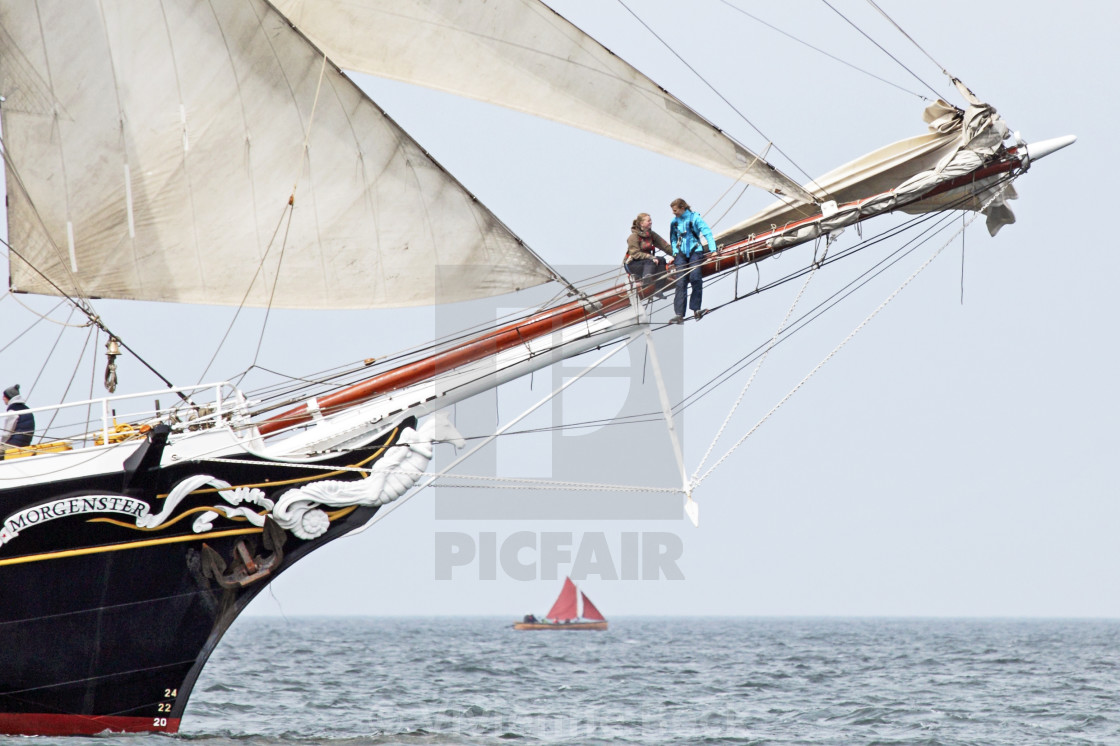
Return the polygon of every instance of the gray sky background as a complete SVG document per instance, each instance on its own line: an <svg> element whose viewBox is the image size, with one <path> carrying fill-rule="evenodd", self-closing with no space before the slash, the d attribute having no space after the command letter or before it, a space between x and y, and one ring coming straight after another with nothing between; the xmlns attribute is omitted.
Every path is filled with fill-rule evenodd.
<svg viewBox="0 0 1120 746"><path fill-rule="evenodd" d="M253 614L543 614L559 589L559 580L480 579L478 563L455 569L452 581L436 580L435 547L441 532L495 532L499 543L514 532L572 531L574 544L602 535L620 565L622 532L658 532L680 537L683 580L609 580L593 575L580 583L607 616L692 614L1120 617L1120 554L1115 469L1120 409L1115 342L1120 262L1104 218L1113 213L1109 173L1117 161L1112 77L1120 65L1112 36L1120 25L1120 5L1111 2L1027 3L962 2L879 4L934 57L1031 141L1076 133L1077 144L1036 164L1017 182L1016 223L989 239L981 219L959 238L700 487L701 526L683 520L437 521L432 493L421 493L362 535L335 542L288 571L249 608ZM922 100L799 45L716 0L688 3L633 0L628 4L763 133L764 138L711 92L617 2L555 1L554 8L757 152L771 139L797 166L772 153L771 161L799 179L798 168L816 175L890 142L923 132ZM665 231L672 199L681 195L713 221L724 209L708 210L729 186L725 179L612 141L444 94L363 77L369 94L536 251L557 266L616 264L634 214L646 210ZM430 340L456 311L419 310L341 314L272 312L260 362L296 375ZM943 234L769 356L715 455L747 431L947 239ZM658 344L683 363L684 391L696 388L772 335L800 288L799 280L765 296L734 304ZM100 303L107 321L163 371L184 382L198 380L232 311ZM919 95L933 94L820 2L768 3L730 0L732 4ZM954 104L962 103L939 70L865 3L848 0L834 4ZM685 413L685 460L691 474L754 366ZM553 441L537 435L503 439L495 455L500 473L548 476ZM572 420L615 415L628 383L602 378L573 386L562 411ZM640 451L662 460L668 438L662 425L605 430L614 443L606 462ZM33 381L54 331L13 346L0 357L4 380ZM817 272L799 307L806 309L838 289L884 251ZM496 405L504 421L546 393L547 375L505 386ZM259 318L206 378L229 377L246 365L260 328ZM50 370L34 394L34 406L59 397L71 370ZM717 227L726 228L770 202L752 188ZM139 391L158 387L127 359L120 364L123 388ZM27 321L9 297L0 304L4 342ZM805 262L803 252L784 257L763 278ZM725 299L727 286L710 288L709 304ZM850 228L835 250L856 243Z"/></svg>

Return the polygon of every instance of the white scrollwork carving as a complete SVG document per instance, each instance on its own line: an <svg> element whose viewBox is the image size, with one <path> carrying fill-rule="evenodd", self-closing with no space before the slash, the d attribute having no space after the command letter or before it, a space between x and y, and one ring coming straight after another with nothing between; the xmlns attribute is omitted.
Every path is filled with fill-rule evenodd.
<svg viewBox="0 0 1120 746"><path fill-rule="evenodd" d="M272 511L272 517L280 526L302 539L312 539L322 535L329 526L329 520L320 506L337 507L356 505L361 506L380 506L396 500L412 488L424 473L433 454L433 440L447 440L462 448L464 441L444 414L438 413L423 422L418 429L407 428L402 432L397 444L386 451L371 469L370 474L364 479L352 481L325 480L290 490L281 496Z"/></svg>
<svg viewBox="0 0 1120 746"><path fill-rule="evenodd" d="M208 484L221 490L230 487L229 483L215 478L210 475L201 474L189 477L179 482L165 498L163 508L158 514L151 514L137 517L137 527L144 528L155 528L168 519L178 505L186 496L203 486Z"/></svg>
<svg viewBox="0 0 1120 746"><path fill-rule="evenodd" d="M448 441L462 448L464 441L444 414L439 412L423 422L418 429L405 428L395 445L389 448L374 465L366 478L350 481L324 480L287 491L275 503L258 488L240 487L233 489L229 483L207 474L194 475L179 482L165 498L162 510L157 515L145 512L137 517L137 527L154 529L167 521L185 497L208 484L230 505L217 505L199 515L191 526L195 533L206 533L213 529L213 522L220 516L243 519L257 527L264 526L265 516L251 506L255 505L268 511L277 524L302 539L312 539L322 535L329 527L329 517L322 507L365 506L380 506L396 500L412 488L424 473L433 455L433 440Z"/></svg>
<svg viewBox="0 0 1120 746"><path fill-rule="evenodd" d="M157 514L142 515L137 518L137 526L143 528L154 528L163 524L171 515L182 500L188 495L206 485L216 488L220 496L233 506L238 506L244 503L254 504L269 510L273 508L273 504L260 489L243 487L231 489L228 482L206 474L199 474L187 478L178 483L164 500L163 509ZM191 526L195 533L205 533L212 529L214 520L221 514L228 518L240 517L257 527L264 526L264 517L250 507L231 507L219 505L212 510L202 513Z"/></svg>
<svg viewBox="0 0 1120 746"><path fill-rule="evenodd" d="M212 530L213 522L220 514L228 518L240 517L257 527L264 527L265 516L249 507L230 507L219 505L214 507L214 511L207 511L201 514L195 521L191 528L197 533L202 533ZM267 498L262 490L256 488L240 487L232 490L220 490L219 494L228 502L235 506L244 503L255 504L270 511L274 506L273 501Z"/></svg>

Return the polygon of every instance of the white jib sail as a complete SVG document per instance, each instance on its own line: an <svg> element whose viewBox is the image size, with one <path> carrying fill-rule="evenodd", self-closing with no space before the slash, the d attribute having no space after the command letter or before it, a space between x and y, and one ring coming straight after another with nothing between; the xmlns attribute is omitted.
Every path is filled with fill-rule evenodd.
<svg viewBox="0 0 1120 746"><path fill-rule="evenodd" d="M553 273L332 64L264 0L213 3L196 0L28 0L0 5L0 88L7 165L13 290L47 294L81 292L89 296L212 304L247 304L295 308L360 308L427 304L495 295L549 280Z"/></svg>
<svg viewBox="0 0 1120 746"><path fill-rule="evenodd" d="M343 68L430 87L529 113L623 141L783 195L789 204L810 203L814 200L806 190L713 125L539 0L491 0L472 2L457 0L279 0L274 3L305 34Z"/></svg>

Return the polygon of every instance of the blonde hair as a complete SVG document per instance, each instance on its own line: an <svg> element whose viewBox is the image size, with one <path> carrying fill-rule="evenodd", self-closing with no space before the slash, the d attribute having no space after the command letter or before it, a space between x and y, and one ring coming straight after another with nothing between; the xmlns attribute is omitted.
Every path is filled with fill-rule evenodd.
<svg viewBox="0 0 1120 746"><path fill-rule="evenodd" d="M680 208L687 211L691 209L687 202L682 198L677 198L671 202L670 208Z"/></svg>
<svg viewBox="0 0 1120 746"><path fill-rule="evenodd" d="M632 224L632 229L641 230L641 224L644 218L650 217L651 216L647 213L642 212L636 217Z"/></svg>

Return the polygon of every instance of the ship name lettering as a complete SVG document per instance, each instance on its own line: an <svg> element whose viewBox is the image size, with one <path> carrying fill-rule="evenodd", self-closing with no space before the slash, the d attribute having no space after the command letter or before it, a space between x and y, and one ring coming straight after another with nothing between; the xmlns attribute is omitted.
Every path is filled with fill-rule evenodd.
<svg viewBox="0 0 1120 746"><path fill-rule="evenodd" d="M108 512L125 514L134 517L138 520L149 513L150 507L146 502L125 496L94 495L68 498L64 498L29 508L7 516L0 525L0 546L17 537L21 531L57 518L73 515Z"/></svg>

